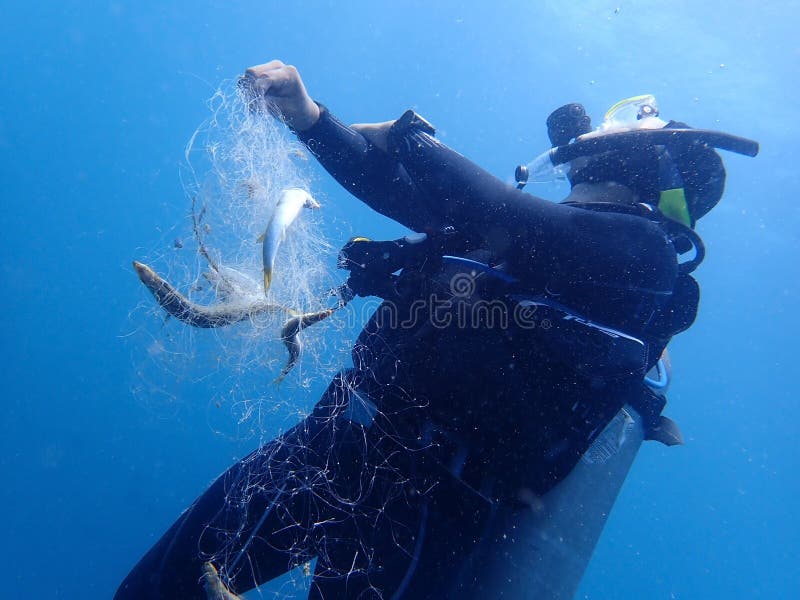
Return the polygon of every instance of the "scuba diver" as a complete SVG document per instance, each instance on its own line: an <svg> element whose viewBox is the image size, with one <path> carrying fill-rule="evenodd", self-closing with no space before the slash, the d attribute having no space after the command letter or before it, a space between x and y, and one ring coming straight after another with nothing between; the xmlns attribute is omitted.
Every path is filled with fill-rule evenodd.
<svg viewBox="0 0 800 600"><path fill-rule="evenodd" d="M121 584L115 598L232 598L316 559L308 598L567 598L573 593L639 443L617 469L615 455L628 438L653 438L672 445L681 439L673 423L661 415L664 404L661 356L672 336L689 328L696 316L700 288L691 274L705 254L694 224L721 199L726 174L715 146L754 156L758 145L742 138L661 121L653 98L636 97L612 109L596 132L580 104L569 104L555 111L546 123L553 148L517 172L520 189L529 179L564 174L571 180L572 192L561 204L543 200L506 184L438 141L433 126L410 110L394 122L349 127L310 97L296 69L276 60L247 70L241 82L256 106L265 106L280 117L342 186L373 209L416 232L392 242L353 238L341 251L338 265L350 273L341 294L382 298L352 350L353 367L340 371L306 420L228 469L185 511ZM575 547L563 541L555 527L582 527L591 533Z"/></svg>

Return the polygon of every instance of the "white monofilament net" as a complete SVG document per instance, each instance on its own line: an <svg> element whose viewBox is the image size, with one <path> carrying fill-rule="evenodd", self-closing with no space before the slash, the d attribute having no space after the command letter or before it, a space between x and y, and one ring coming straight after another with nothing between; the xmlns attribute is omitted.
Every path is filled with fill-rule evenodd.
<svg viewBox="0 0 800 600"><path fill-rule="evenodd" d="M341 273L335 273L336 254L321 225L327 216L324 199L320 210L304 210L291 225L277 255L272 283L265 299L262 271L262 251L257 239L264 231L283 189L299 186L313 194L308 153L272 115L264 100L252 100L233 83L222 86L208 102L210 117L193 133L185 149L185 167L182 173L187 217L147 256L139 257L192 302L207 306L222 302L244 303L264 301L301 312L314 312L336 304L328 292L342 282ZM141 307L151 314L145 319L135 316L137 332L146 337L147 354L135 361L133 392L142 402L161 415L176 415L187 403L200 401L208 406L211 426L218 432L236 437L273 436L276 430L291 424L307 411L314 399L298 399L298 389L328 381L347 356L343 321L335 316L302 332L302 358L280 385L273 383L289 358L279 334L289 315L279 312L263 313L229 326L213 329L196 329L174 318L166 318L166 313L143 288Z"/></svg>

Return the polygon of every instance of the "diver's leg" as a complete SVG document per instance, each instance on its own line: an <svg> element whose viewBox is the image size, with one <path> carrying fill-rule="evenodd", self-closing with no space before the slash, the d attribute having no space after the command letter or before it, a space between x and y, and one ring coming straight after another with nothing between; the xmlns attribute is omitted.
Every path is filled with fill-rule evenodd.
<svg viewBox="0 0 800 600"><path fill-rule="evenodd" d="M364 493L348 512L341 510L337 521L328 525L325 538L319 540L316 547L317 563L309 594L309 600L337 598L389 598L400 585L406 573L411 567L420 534L425 525L424 505L428 499L420 492L426 479L410 475L406 467L410 456L408 449L387 440L384 432L377 430L366 431L366 452L354 458L360 463L357 471L360 481L358 488Z"/></svg>
<svg viewBox="0 0 800 600"><path fill-rule="evenodd" d="M287 476L293 465L303 460L291 454L290 446L301 446L308 423L304 422L288 434L259 449L226 472L188 509L136 566L121 585L115 597L119 599L176 598L206 598L200 583L203 563L213 561L231 588L241 591L255 587L259 582L274 577L309 558L308 550L304 545L304 509L303 494ZM261 531L273 532L269 535L255 535Z"/></svg>
<svg viewBox="0 0 800 600"><path fill-rule="evenodd" d="M359 439L359 428L336 416L343 405L347 388L337 376L311 415L290 431L256 451L223 474L178 520L153 548L144 556L117 591L116 599L181 598L205 598L200 579L204 562L211 561L219 571L225 584L234 591L240 593L253 588L310 559L320 539L324 539L327 524L341 519L339 505L343 498L358 495L348 490L353 478L343 472L339 474L340 466L350 466L349 461L338 461L340 441ZM357 454L357 446L350 453Z"/></svg>
<svg viewBox="0 0 800 600"><path fill-rule="evenodd" d="M454 584L462 578L480 575L468 572L476 566L468 558L481 544L488 526L494 514L494 503L458 478L441 465L434 465L427 461L431 476L437 484L425 492L424 519L418 535L413 557L392 598L407 600L438 600L442 598L456 598L461 597Z"/></svg>
<svg viewBox="0 0 800 600"><path fill-rule="evenodd" d="M369 599L388 598L419 600L456 597L454 583L462 577L470 555L481 542L494 509L492 502L458 479L428 456L407 449L401 453L403 465L393 464L381 474L371 471L375 476L374 487L350 518L327 530L328 538L318 548L318 560L308 600L338 598Z"/></svg>

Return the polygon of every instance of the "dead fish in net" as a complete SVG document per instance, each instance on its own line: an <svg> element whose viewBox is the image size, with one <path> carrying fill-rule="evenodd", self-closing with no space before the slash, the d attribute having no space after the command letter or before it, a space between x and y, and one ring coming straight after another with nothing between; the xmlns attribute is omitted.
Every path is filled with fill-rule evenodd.
<svg viewBox="0 0 800 600"><path fill-rule="evenodd" d="M181 321L198 328L217 328L255 317L262 314L275 313L289 314L293 316L298 315L296 311L276 304L268 303L263 300L236 301L230 300L209 306L201 305L193 302L184 296L146 264L134 260L133 265L139 278L153 295L160 306L169 314Z"/></svg>
<svg viewBox="0 0 800 600"><path fill-rule="evenodd" d="M262 243L264 290L266 294L271 284L275 259L280 245L285 239L287 229L299 215L303 208L317 209L321 206L307 191L299 188L290 188L283 191L264 233L258 238L257 242Z"/></svg>
<svg viewBox="0 0 800 600"><path fill-rule="evenodd" d="M305 328L321 321L333 314L340 307L336 307L316 312L297 315L289 319L284 326L281 332L281 338L289 354L289 360L282 370L279 376L276 378L275 383L280 383L296 364L302 351L302 343L299 337L299 333Z"/></svg>

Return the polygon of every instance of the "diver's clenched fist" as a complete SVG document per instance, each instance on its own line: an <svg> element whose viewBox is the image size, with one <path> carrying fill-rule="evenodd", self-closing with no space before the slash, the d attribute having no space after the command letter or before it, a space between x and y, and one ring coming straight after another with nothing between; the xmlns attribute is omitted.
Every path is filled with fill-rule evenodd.
<svg viewBox="0 0 800 600"><path fill-rule="evenodd" d="M247 69L241 81L249 86L252 92L267 99L280 111L280 115L288 125L298 131L306 130L316 123L319 117L319 108L313 101L307 92L299 73L294 66L285 64L279 60L274 60L267 63L251 67Z"/></svg>

